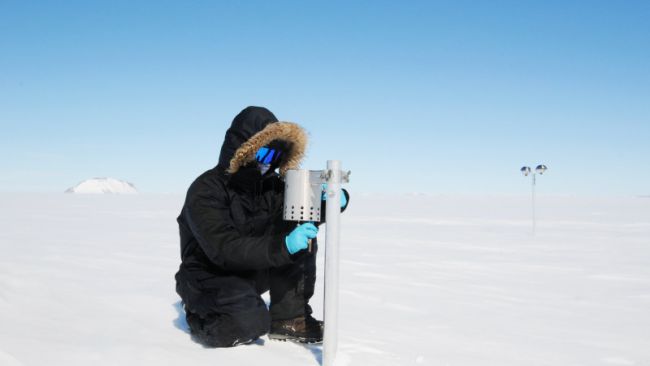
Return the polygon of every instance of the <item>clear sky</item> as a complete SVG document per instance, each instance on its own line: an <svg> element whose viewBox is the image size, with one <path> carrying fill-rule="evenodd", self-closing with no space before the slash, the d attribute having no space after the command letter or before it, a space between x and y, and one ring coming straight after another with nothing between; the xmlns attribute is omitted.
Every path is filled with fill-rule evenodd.
<svg viewBox="0 0 650 366"><path fill-rule="evenodd" d="M86 178L108 176L133 182L143 192L183 192L196 176L216 164L223 136L233 117L247 105L267 106L279 119L301 123L312 135L305 168L321 169L327 159L340 159L352 173L350 189L364 192L525 193L530 184L518 171L522 165L548 164L549 172L538 180L540 192L558 194L649 195L650 187L650 1L350 1L305 2L265 1L4 1L0 3L0 191L60 192Z"/></svg>

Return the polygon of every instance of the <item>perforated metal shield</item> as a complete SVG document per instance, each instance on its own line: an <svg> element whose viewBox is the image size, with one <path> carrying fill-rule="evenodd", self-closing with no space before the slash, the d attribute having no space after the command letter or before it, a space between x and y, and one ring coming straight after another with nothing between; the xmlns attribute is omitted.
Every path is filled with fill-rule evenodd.
<svg viewBox="0 0 650 366"><path fill-rule="evenodd" d="M322 194L321 171L299 170L288 170L285 176L285 184L284 207L283 218L287 221L304 221L321 222L321 199Z"/></svg>

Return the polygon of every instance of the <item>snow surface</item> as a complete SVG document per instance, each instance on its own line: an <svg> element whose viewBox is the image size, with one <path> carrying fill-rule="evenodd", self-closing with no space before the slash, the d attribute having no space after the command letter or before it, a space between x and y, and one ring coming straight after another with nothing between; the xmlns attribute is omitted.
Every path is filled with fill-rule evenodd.
<svg viewBox="0 0 650 366"><path fill-rule="evenodd" d="M81 182L77 185L66 190L65 193L90 194L131 194L138 193L134 185L128 182L112 178L93 178Z"/></svg>
<svg viewBox="0 0 650 366"><path fill-rule="evenodd" d="M344 213L342 225L339 365L650 365L650 198L607 198L539 197L538 235L531 236L529 197L368 196L353 195L349 210ZM321 346L305 346L262 339L256 344L228 349L208 349L194 342L189 335L172 279L179 263L178 231L175 221L184 197L168 195L1 195L0 205L0 365L305 365L319 365ZM313 303L317 315L322 311L322 272ZM322 250L318 256L322 271Z"/></svg>

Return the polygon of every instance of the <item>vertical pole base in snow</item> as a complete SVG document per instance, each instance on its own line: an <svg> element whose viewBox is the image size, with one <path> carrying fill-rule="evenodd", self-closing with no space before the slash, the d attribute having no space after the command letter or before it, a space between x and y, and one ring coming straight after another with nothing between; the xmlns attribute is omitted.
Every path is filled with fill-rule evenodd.
<svg viewBox="0 0 650 366"><path fill-rule="evenodd" d="M340 219L341 184L342 180L341 162L336 160L329 160L327 163L327 168L325 176L327 177L326 208L326 234L325 257L324 316L323 355L323 366L331 366L335 363L337 349L338 311L339 260L339 245L340 233L339 229ZM344 179L347 180L347 174Z"/></svg>

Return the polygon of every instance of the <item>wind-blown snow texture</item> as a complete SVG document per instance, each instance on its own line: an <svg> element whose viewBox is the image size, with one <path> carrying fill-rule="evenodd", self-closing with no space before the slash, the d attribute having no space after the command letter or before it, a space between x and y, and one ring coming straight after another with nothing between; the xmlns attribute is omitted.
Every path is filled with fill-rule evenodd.
<svg viewBox="0 0 650 366"><path fill-rule="evenodd" d="M372 197L354 196L342 222L340 336L339 363L346 365L650 365L650 198L594 199L539 197L538 236L530 236L529 197L455 197L431 196ZM0 204L0 365L194 365L317 365L321 356L320 346L304 346L261 339L257 344L229 349L207 349L190 340L175 291L173 276L179 263L178 235L175 220L184 198L177 196L152 196L2 195ZM320 282L313 302L317 314L321 314L322 286Z"/></svg>

